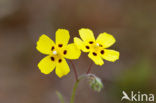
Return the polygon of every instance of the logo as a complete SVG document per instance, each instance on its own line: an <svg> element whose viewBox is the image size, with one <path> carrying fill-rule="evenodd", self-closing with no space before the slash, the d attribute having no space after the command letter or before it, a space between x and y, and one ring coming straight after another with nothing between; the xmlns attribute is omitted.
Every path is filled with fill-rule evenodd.
<svg viewBox="0 0 156 103"><path fill-rule="evenodd" d="M121 101L125 100L132 101L150 101L151 102L155 100L154 94L142 94L139 90L136 94L134 91L131 91L131 95L129 97L128 94L124 91L122 91L123 97L122 96Z"/></svg>

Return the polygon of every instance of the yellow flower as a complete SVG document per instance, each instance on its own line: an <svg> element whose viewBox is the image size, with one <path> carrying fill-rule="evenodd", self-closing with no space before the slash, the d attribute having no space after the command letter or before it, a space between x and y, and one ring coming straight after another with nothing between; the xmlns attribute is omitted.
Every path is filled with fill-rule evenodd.
<svg viewBox="0 0 156 103"><path fill-rule="evenodd" d="M99 35L95 41L95 39L94 35L92 31L89 29L83 28L79 30L80 38L81 36L82 40L76 37L74 38L74 42L77 46L80 49L84 52L89 52L88 57L89 55L89 58L93 60L95 63L95 64L99 65L103 65L104 63L103 59L107 60L108 61L114 62L119 59L119 55L120 55L118 51L113 50L109 49L105 49L107 48L114 44L115 42L115 38L111 35L105 32L100 34Z"/></svg>
<svg viewBox="0 0 156 103"><path fill-rule="evenodd" d="M38 66L41 72L45 74L49 74L51 72L55 69L55 72L57 76L61 78L62 76L67 75L70 71L70 69L65 59L65 58L70 59L78 59L81 53L81 51L76 47L74 43L72 43L68 45L68 42L70 38L69 31L64 29L58 29L56 32L56 37L55 44L49 37L44 34L40 36L39 41L38 39L36 49L40 52L48 56L44 57L38 64ZM56 70L55 68L56 66Z"/></svg>

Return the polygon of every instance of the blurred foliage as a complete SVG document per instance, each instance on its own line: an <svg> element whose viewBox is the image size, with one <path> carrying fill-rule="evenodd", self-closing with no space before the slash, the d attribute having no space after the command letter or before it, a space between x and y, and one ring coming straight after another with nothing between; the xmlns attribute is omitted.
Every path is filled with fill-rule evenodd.
<svg viewBox="0 0 156 103"><path fill-rule="evenodd" d="M155 93L154 88L153 88L149 85L151 81L150 80L153 76L154 73L152 72L154 71L151 65L151 62L149 58L143 57L141 59L137 60L133 66L127 69L127 68L124 70L116 80L116 81L113 87L110 91L111 91L111 94L113 94L116 101L118 101L117 103L119 102L120 103L121 98L123 95L122 96L122 91L124 91L130 95L131 91L133 91L137 93L138 91L142 93L147 93L147 94L151 93ZM127 100L126 103L129 103ZM139 103L144 103L145 102L141 102ZM131 103L136 103L134 102L133 102ZM136 102L138 103L140 102Z"/></svg>
<svg viewBox="0 0 156 103"><path fill-rule="evenodd" d="M118 86L125 90L126 89L134 89L132 90L136 89L140 89L146 87L148 84L148 82L152 75L152 70L153 72L151 65L150 60L146 58L143 58L141 59L137 62L136 63L134 66L129 68L122 72L121 76L118 78L117 83Z"/></svg>
<svg viewBox="0 0 156 103"><path fill-rule="evenodd" d="M62 94L58 91L56 91L56 93L60 101L60 103L64 103L64 99Z"/></svg>

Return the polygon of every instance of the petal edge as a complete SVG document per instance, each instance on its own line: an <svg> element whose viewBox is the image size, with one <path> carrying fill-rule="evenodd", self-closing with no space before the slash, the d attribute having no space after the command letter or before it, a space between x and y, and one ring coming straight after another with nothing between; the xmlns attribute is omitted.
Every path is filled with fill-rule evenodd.
<svg viewBox="0 0 156 103"><path fill-rule="evenodd" d="M67 45L69 41L70 38L69 31L65 29L58 29L55 34L56 38L55 36L56 44L60 44Z"/></svg>
<svg viewBox="0 0 156 103"><path fill-rule="evenodd" d="M103 45L104 48L107 48L113 45L116 41L114 37L112 35L105 32L100 34L99 35L97 38L96 42L102 45Z"/></svg>
<svg viewBox="0 0 156 103"><path fill-rule="evenodd" d="M67 45L67 49L66 47L67 51L66 55L64 55L65 58L70 59L78 59L80 57L81 53L81 52L74 43Z"/></svg>
<svg viewBox="0 0 156 103"><path fill-rule="evenodd" d="M80 39L76 37L74 37L74 42L77 47L84 52L89 52L89 50L85 48L85 43Z"/></svg>
<svg viewBox="0 0 156 103"><path fill-rule="evenodd" d="M119 59L120 53L118 51L107 49L105 49L104 51L104 55L103 53L102 58L108 61L113 62L114 62Z"/></svg>
<svg viewBox="0 0 156 103"><path fill-rule="evenodd" d="M56 75L60 78L61 78L66 75L70 72L70 69L65 59L63 58L61 63L57 63L55 71Z"/></svg>
<svg viewBox="0 0 156 103"><path fill-rule="evenodd" d="M37 44L36 49L40 52L44 54L50 54L52 46L56 45L55 44L52 39L51 39L46 35L44 34L40 36L38 42L37 40Z"/></svg>
<svg viewBox="0 0 156 103"><path fill-rule="evenodd" d="M51 61L50 56L48 56L44 57L38 64L38 67L42 73L47 74L51 73L55 68L56 65L55 62Z"/></svg>
<svg viewBox="0 0 156 103"><path fill-rule="evenodd" d="M92 30L86 28L82 28L79 30L79 34L83 41L89 42L90 41L95 41L94 32L93 34Z"/></svg>

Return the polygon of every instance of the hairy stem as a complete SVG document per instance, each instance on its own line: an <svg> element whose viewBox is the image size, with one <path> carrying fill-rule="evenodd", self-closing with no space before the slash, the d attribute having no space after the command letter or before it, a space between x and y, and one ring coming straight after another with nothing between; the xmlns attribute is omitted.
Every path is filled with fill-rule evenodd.
<svg viewBox="0 0 156 103"><path fill-rule="evenodd" d="M92 65L93 65L93 62L91 60L91 64L89 66L87 73L88 75L90 73Z"/></svg>
<svg viewBox="0 0 156 103"><path fill-rule="evenodd" d="M90 73L93 62L91 62L91 64L89 66L88 70L86 74L82 75L78 78L78 74L77 73L76 68L73 62L70 60L71 63L74 71L76 81L73 88L71 97L70 102L70 103L74 103L75 98L76 90L80 81L81 80L88 76L89 72Z"/></svg>
<svg viewBox="0 0 156 103"><path fill-rule="evenodd" d="M72 97L71 95L70 103L74 103L75 98L76 90L80 81L81 80L85 78L86 77L88 76L86 75L81 75L77 81L75 82L72 92Z"/></svg>
<svg viewBox="0 0 156 103"><path fill-rule="evenodd" d="M70 61L71 63L73 68L76 81L78 81L78 76L76 68L73 62L72 61L71 59Z"/></svg>
<svg viewBox="0 0 156 103"><path fill-rule="evenodd" d="M79 82L79 80L77 80L74 85L71 98L70 101L70 103L74 103L76 90L78 86Z"/></svg>

